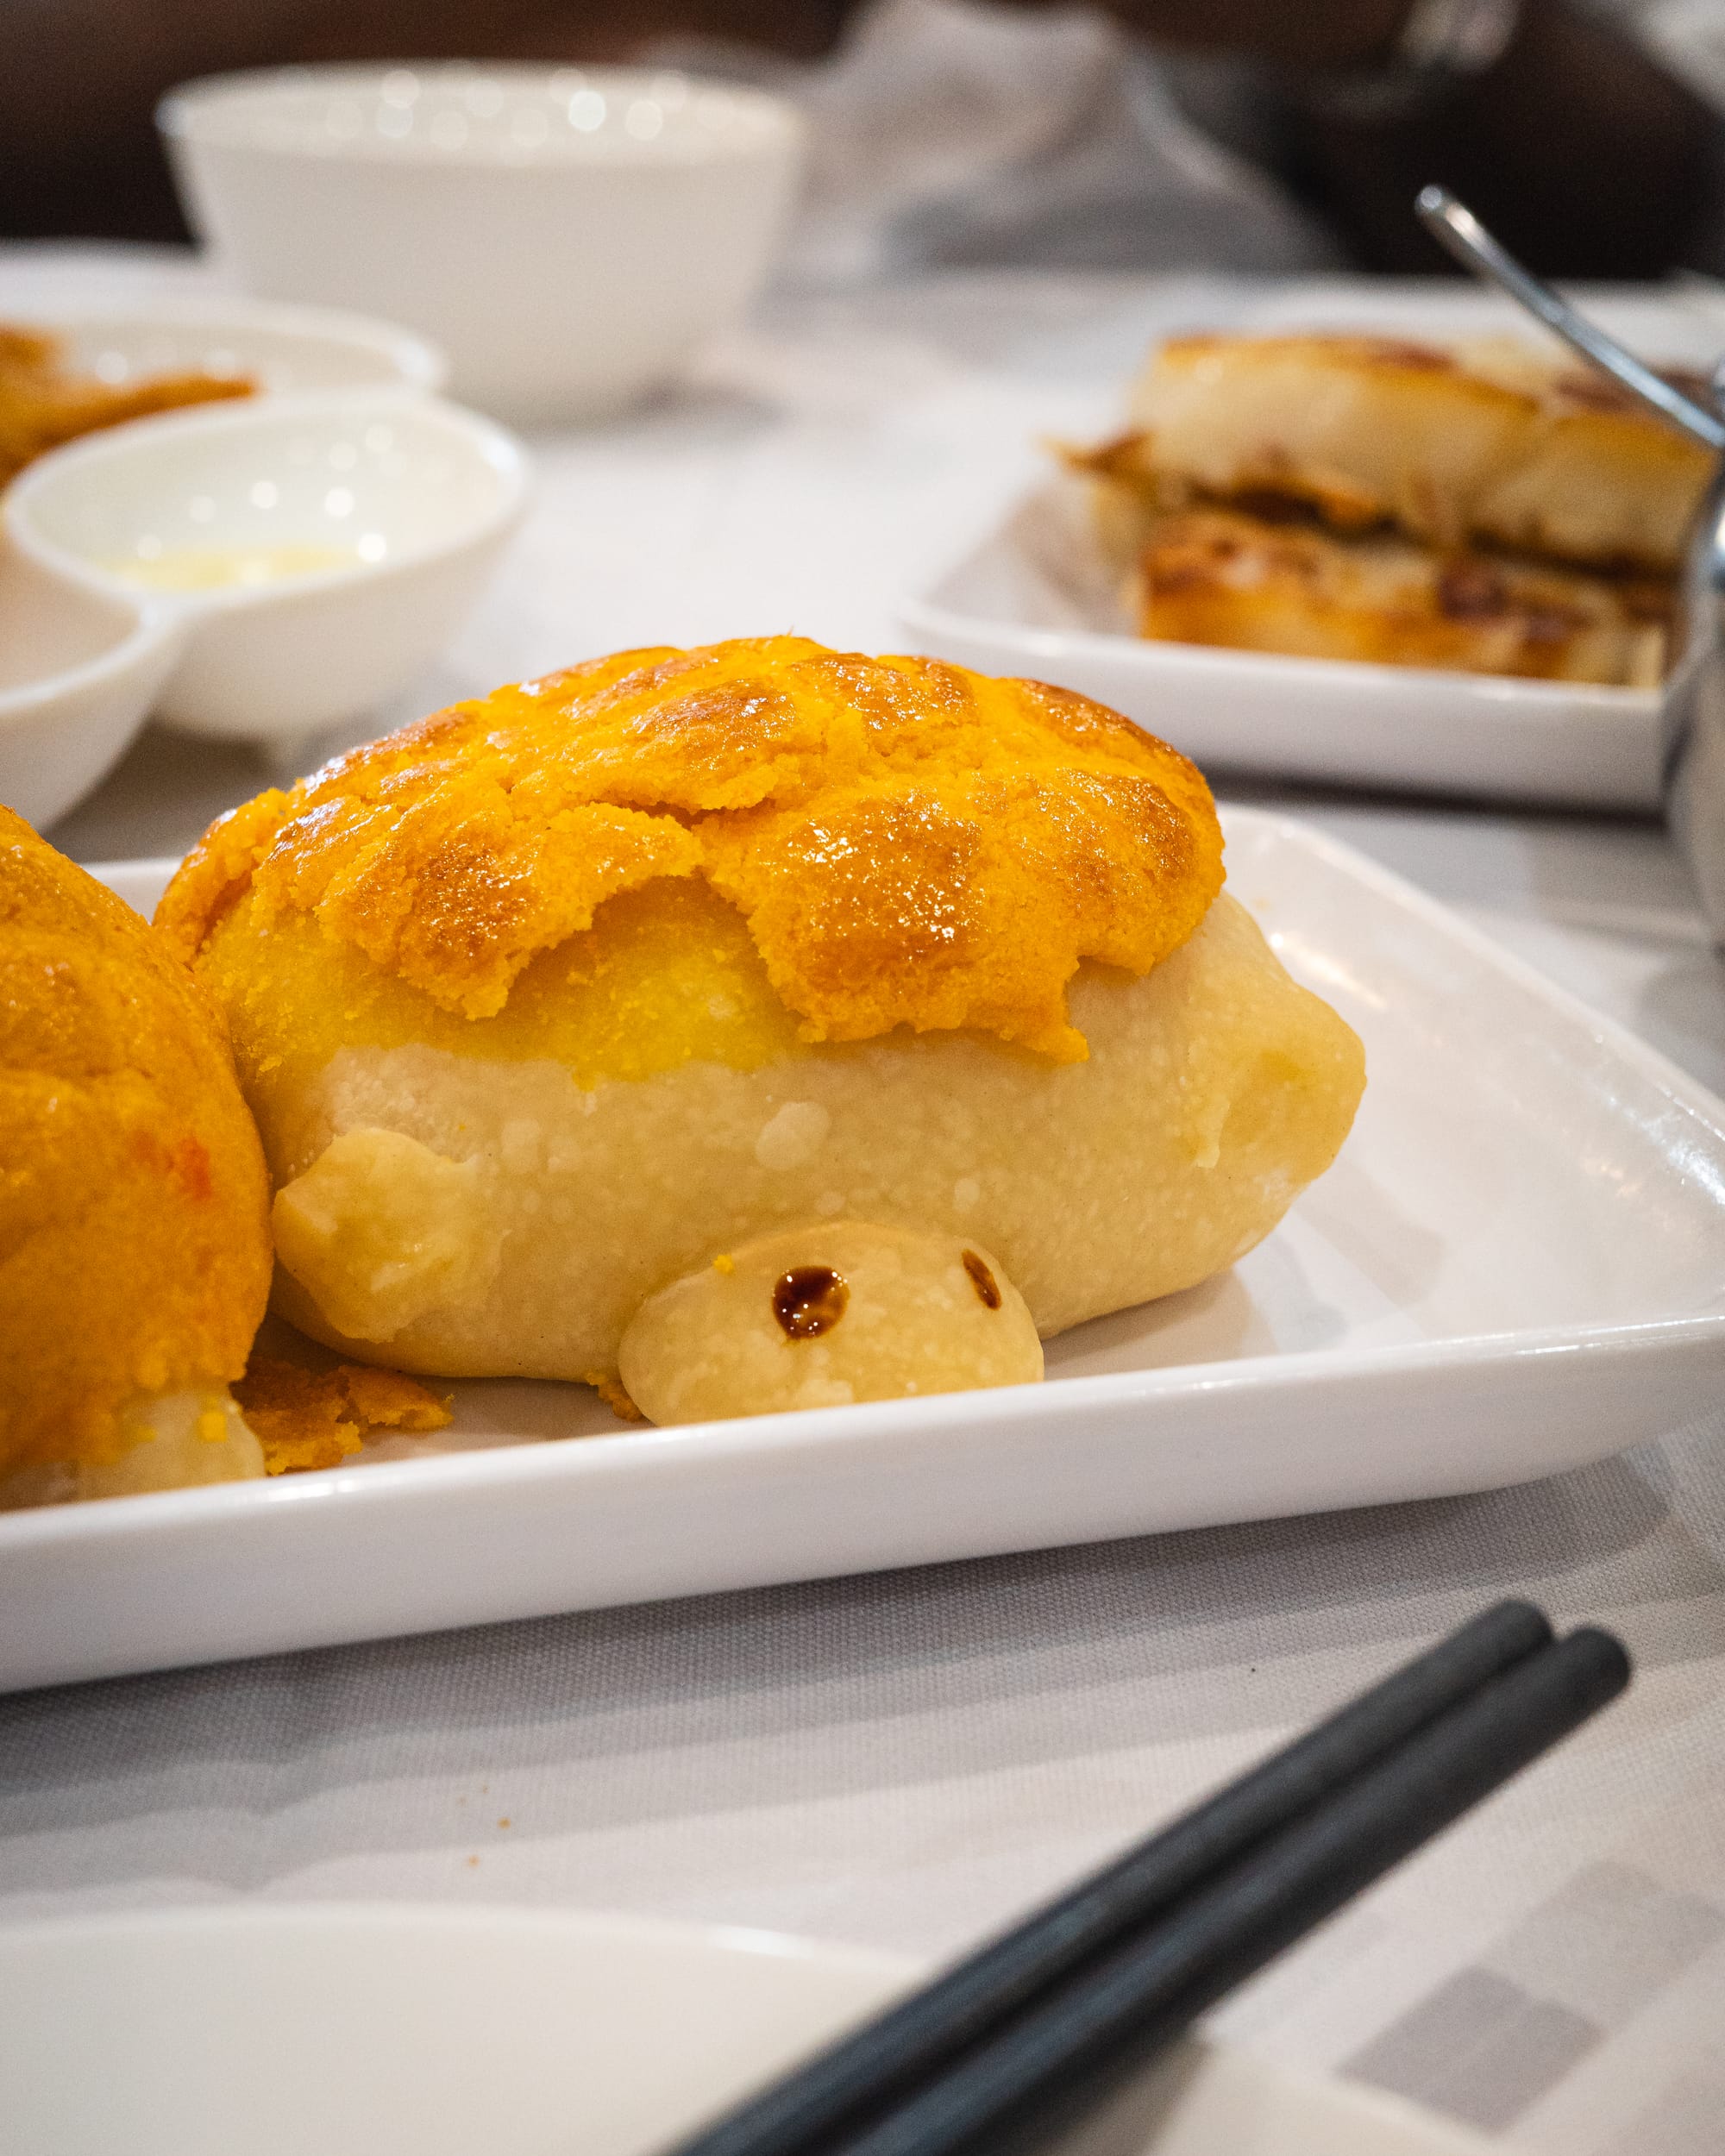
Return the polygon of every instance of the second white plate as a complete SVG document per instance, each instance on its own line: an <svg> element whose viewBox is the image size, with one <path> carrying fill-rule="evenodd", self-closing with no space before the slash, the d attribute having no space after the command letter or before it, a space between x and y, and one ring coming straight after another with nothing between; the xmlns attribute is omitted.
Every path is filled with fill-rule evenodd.
<svg viewBox="0 0 1725 2156"><path fill-rule="evenodd" d="M1333 1002L1365 1040L1370 1078L1362 1113L1337 1165L1240 1266L1199 1289L1096 1321L1051 1342L1045 1384L666 1430L624 1431L586 1388L514 1382L457 1385L455 1426L429 1440L395 1439L342 1470L0 1516L0 1689L564 1610L1499 1486L1565 1470L1664 1433L1716 1404L1725 1376L1725 1106L1396 878L1294 822L1243 810L1226 815L1230 887L1258 917L1289 969ZM109 872L135 905L153 906L168 863Z"/></svg>
<svg viewBox="0 0 1725 2156"><path fill-rule="evenodd" d="M1660 708L1658 693L1300 657L1144 640L1132 633L1098 555L1082 481L1061 477L1031 493L1000 527L923 593L899 608L910 646L991 674L1028 676L1073 689L1124 713L1214 774L1226 769L1395 790L1621 809L1656 809L1660 799Z"/></svg>
<svg viewBox="0 0 1725 2156"><path fill-rule="evenodd" d="M1661 750L1658 693L1302 658L1142 640L1132 633L1092 536L1082 485L1063 478L1038 489L953 567L899 607L910 645L992 674L1028 674L1070 687L1121 711L1214 772L1227 768L1319 781L1480 798L1642 810L1659 805ZM1226 325L1246 335L1305 329L1356 330L1438 340L1502 334L1538 336L1509 301L1439 285L1427 292L1392 285L1376 295L1357 283L1316 280L1291 285ZM1709 303L1675 297L1583 297L1605 326L1650 358L1709 368L1725 337L1725 320Z"/></svg>

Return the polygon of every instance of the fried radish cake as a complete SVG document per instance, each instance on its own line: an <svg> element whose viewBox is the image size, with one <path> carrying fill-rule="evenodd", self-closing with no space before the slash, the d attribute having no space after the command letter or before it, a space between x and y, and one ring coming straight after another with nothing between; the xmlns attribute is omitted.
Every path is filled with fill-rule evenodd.
<svg viewBox="0 0 1725 2156"><path fill-rule="evenodd" d="M1668 592L1648 580L1613 580L1477 554L1441 556L1391 534L1343 541L1312 526L1215 508L1176 511L1155 519L1142 546L1130 591L1137 628L1147 638L1316 657L1625 686L1655 687L1665 672L1672 610Z"/></svg>
<svg viewBox="0 0 1725 2156"><path fill-rule="evenodd" d="M1364 336L1295 335L1279 336L1189 336L1169 341L1155 354L1130 399L1132 432L1093 456L1093 467L1124 484L1153 490L1166 506L1171 495L1249 505L1257 497L1305 505L1337 532L1388 525L1446 549L1476 542L1572 564L1668 575L1676 569L1712 465L1709 454L1593 373L1508 339L1448 348Z"/></svg>
<svg viewBox="0 0 1725 2156"><path fill-rule="evenodd" d="M137 914L0 808L0 1506L249 1478L265 1472L261 1450L230 1400L265 1307L271 1278L267 1172L223 1029L204 993Z"/></svg>
<svg viewBox="0 0 1725 2156"><path fill-rule="evenodd" d="M667 1422L1034 1380L1047 1335L1207 1279L1257 1244L1342 1144L1364 1084L1360 1044L1332 1010L1291 980L1222 883L1221 839L1208 787L1184 758L1113 713L1070 693L912 657L867 658L792 636L623 653L445 711L245 805L215 825L166 893L157 920L223 1010L274 1178L278 1308L295 1324L352 1357L429 1374L587 1379L618 1404Z"/></svg>

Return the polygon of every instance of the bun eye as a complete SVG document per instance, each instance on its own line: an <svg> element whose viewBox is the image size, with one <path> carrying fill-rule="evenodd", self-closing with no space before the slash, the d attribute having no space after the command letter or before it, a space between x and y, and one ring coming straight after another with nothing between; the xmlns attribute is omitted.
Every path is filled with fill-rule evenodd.
<svg viewBox="0 0 1725 2156"><path fill-rule="evenodd" d="M987 1309L994 1310L1000 1307L1002 1297L993 1269L974 1250L965 1249L961 1260L979 1299Z"/></svg>
<svg viewBox="0 0 1725 2156"><path fill-rule="evenodd" d="M774 1316L787 1338L794 1340L817 1338L830 1332L843 1319L850 1297L850 1288L843 1275L827 1266L800 1266L787 1270L774 1285L773 1300Z"/></svg>

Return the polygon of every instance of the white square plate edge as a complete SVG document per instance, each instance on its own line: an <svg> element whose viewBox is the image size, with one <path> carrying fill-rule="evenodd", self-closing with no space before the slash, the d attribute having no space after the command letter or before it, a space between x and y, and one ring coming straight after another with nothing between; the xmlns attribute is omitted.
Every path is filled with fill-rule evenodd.
<svg viewBox="0 0 1725 2156"><path fill-rule="evenodd" d="M480 1451L0 1517L0 1689L586 1608L1299 1512L1488 1489L1578 1465L1665 1432L1716 1401L1725 1374L1725 1306L1371 1347L1345 1347L1062 1378L1032 1388ZM1697 1218L1725 1256L1725 1107L1646 1045L1591 1012L1397 877L1290 820L1239 810L1226 817L1235 847L1308 866L1445 943L1527 1000L1528 1012L1586 1042L1681 1124ZM166 864L135 863L103 872L141 903Z"/></svg>

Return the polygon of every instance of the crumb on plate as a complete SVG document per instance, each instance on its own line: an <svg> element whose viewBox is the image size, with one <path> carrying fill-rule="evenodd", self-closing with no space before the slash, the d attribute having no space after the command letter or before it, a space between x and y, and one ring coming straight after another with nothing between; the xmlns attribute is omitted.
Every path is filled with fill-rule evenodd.
<svg viewBox="0 0 1725 2156"><path fill-rule="evenodd" d="M619 1379L601 1370L586 1373L584 1382L591 1385L616 1416L624 1423L643 1424L648 1419L626 1390Z"/></svg>
<svg viewBox="0 0 1725 2156"><path fill-rule="evenodd" d="M347 1363L318 1371L273 1356L254 1355L234 1393L243 1415L262 1446L267 1470L271 1476L333 1466L361 1449L367 1437L383 1429L419 1434L446 1426L452 1418L448 1405L414 1379L398 1372Z"/></svg>

